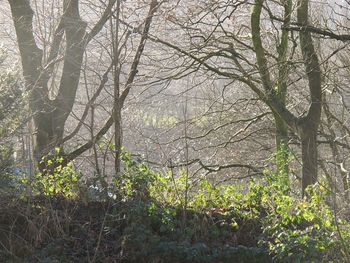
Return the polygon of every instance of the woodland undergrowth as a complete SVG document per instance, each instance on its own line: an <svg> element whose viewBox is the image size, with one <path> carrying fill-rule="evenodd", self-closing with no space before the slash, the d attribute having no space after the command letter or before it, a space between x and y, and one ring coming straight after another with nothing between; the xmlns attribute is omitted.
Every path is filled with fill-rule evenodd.
<svg viewBox="0 0 350 263"><path fill-rule="evenodd" d="M160 173L151 169L144 163L133 160L129 154L124 154L123 159L125 169L123 173L115 177L113 183L106 184L106 177L97 177L83 183L83 177L70 165L63 167L58 164L63 160L54 160L55 168L51 170L51 174L38 174L30 180L15 179L8 174L7 185L0 188L0 262L179 262L349 262L350 232L350 223L346 214L339 212L335 213L335 207L332 201L332 194L325 182L321 181L308 189L307 195L303 198L294 193L286 183L286 175L275 171L266 171L263 177L250 181L248 186L230 183L217 185L205 179L189 184L185 172L174 175L172 171ZM101 185L109 185L103 189Z"/></svg>

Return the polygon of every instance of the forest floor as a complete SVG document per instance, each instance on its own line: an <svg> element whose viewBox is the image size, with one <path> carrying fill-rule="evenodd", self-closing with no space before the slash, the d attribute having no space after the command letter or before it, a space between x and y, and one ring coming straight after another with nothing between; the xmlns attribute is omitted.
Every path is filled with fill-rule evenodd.
<svg viewBox="0 0 350 263"><path fill-rule="evenodd" d="M180 209L163 205L151 200L120 200L111 198L106 201L85 201L57 196L53 197L39 196L32 198L21 198L6 196L2 196L0 203L0 262L114 262L152 262L156 263L167 262L171 263L180 262L271 262L268 251L257 244L262 233L260 218L244 218L234 209L212 208L198 212L191 209Z"/></svg>

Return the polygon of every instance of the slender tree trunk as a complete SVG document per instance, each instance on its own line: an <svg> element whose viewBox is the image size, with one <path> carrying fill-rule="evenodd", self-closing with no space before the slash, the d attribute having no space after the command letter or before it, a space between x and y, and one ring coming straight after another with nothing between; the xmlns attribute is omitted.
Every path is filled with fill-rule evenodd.
<svg viewBox="0 0 350 263"><path fill-rule="evenodd" d="M278 72L277 87L275 88L276 84L271 80L271 76L269 71L269 67L263 46L260 29L260 18L263 7L264 0L256 0L255 5L253 9L251 18L252 36L253 45L254 45L257 63L263 86L267 95L268 100L277 102L280 107L285 108L286 104L287 84L286 80L288 76L288 71L289 71L287 54L288 48L288 31L283 30L280 42L278 48ZM284 118L278 110L274 110L272 106L274 114L276 133L275 137L276 139L277 165L278 171L287 176L289 172L288 161L288 155L285 149L288 143L288 127ZM285 10L284 25L288 27L290 20L291 8L292 4L290 0L287 0L284 5Z"/></svg>
<svg viewBox="0 0 350 263"><path fill-rule="evenodd" d="M285 28L289 27L291 19L292 9L292 0L287 0L283 2L284 10L283 26L280 43L277 48L278 56L278 74L276 95L283 106L286 107L286 102L287 90L288 86L287 81L289 72L288 53L289 43L288 36L289 38L289 33ZM289 138L288 137L288 126L285 121L279 114L275 113L274 115L276 131L277 165L278 170L285 179L289 187L289 168L288 161L289 155L287 150Z"/></svg>
<svg viewBox="0 0 350 263"><path fill-rule="evenodd" d="M120 103L120 63L119 58L120 54L119 51L120 47L119 30L119 21L121 6L121 1L119 0L117 2L115 24L115 34L113 38L114 40L112 50L114 58L114 72L113 70L114 78L114 111L113 115L114 121L114 133L115 131L114 139L115 155L114 166L116 176L121 170L121 162L120 157L121 159L122 137L122 128L121 111L122 111ZM112 32L113 30L113 22L112 25ZM111 35L113 36L114 31Z"/></svg>
<svg viewBox="0 0 350 263"><path fill-rule="evenodd" d="M121 114L121 110L119 107L116 113L115 111L115 126L114 124L115 132L115 136L114 140L115 148L115 172L116 174L120 173L121 169L121 158L122 138L122 125Z"/></svg>
<svg viewBox="0 0 350 263"><path fill-rule="evenodd" d="M287 152L286 147L288 147L288 127L285 122L281 117L276 114L274 114L275 123L276 131L276 136L275 134L276 139L277 161L277 168L280 173L288 177L289 173L289 169L288 160L289 157Z"/></svg>

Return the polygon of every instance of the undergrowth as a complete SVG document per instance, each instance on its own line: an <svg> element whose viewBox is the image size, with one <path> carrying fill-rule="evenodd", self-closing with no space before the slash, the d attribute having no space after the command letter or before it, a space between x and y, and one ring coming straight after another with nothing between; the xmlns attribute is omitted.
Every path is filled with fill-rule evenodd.
<svg viewBox="0 0 350 263"><path fill-rule="evenodd" d="M0 200L0 262L180 262L333 262L349 262L350 228L348 218L335 214L330 205L331 196L326 183L322 182L309 188L305 198L294 196L286 183L285 174L266 170L264 177L251 181L248 190L233 184L217 185L204 179L199 183L191 185L190 192L183 172L175 176L172 171L165 174L156 172L143 163L133 160L127 153L123 157L125 169L107 189L101 189L96 185L82 184L77 173L72 166L62 167L58 165L50 174L39 174L29 182L21 180L17 184L29 184L32 194L28 196L28 186L22 194L14 196L6 194Z"/></svg>

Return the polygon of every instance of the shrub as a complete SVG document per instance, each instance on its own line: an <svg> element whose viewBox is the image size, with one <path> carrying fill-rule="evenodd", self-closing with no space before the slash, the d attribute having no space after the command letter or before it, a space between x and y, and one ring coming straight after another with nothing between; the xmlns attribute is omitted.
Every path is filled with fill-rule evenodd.
<svg viewBox="0 0 350 263"><path fill-rule="evenodd" d="M33 193L38 195L51 196L60 195L66 197L74 197L78 195L79 191L79 184L78 184L80 177L79 173L74 170L72 163L68 163L67 165L64 165L64 158L60 155L60 151L57 147L56 154L49 159L45 158L41 161L45 163L46 167L48 167L51 169L47 169L43 172L36 173L34 178L27 178L22 180L23 183L29 183Z"/></svg>

